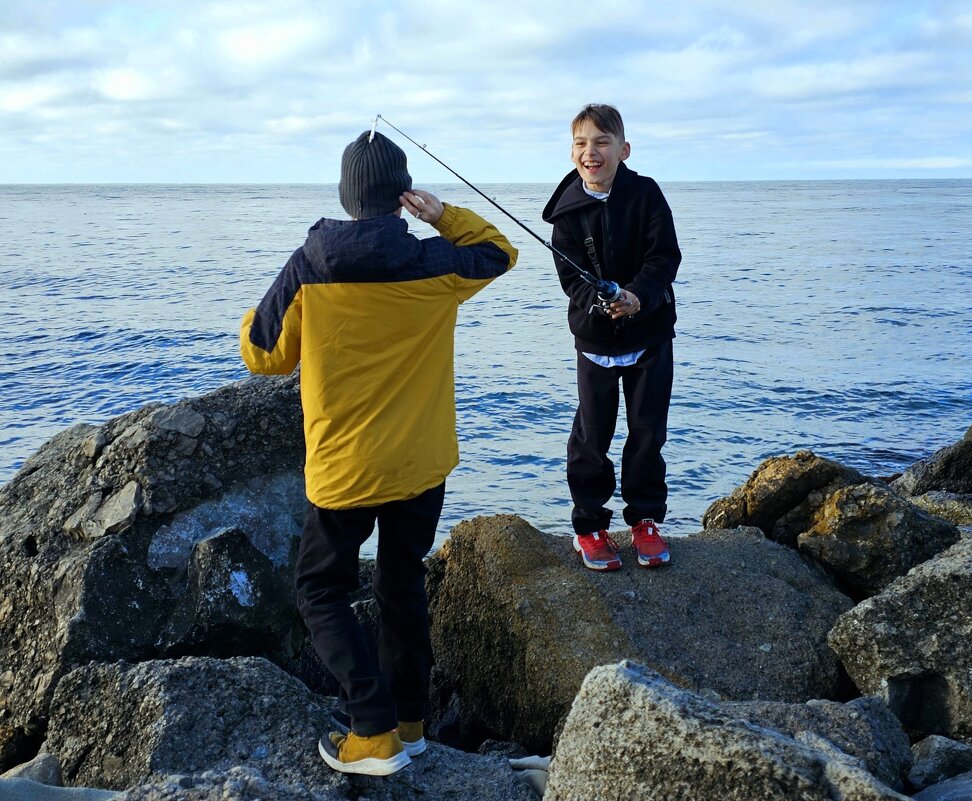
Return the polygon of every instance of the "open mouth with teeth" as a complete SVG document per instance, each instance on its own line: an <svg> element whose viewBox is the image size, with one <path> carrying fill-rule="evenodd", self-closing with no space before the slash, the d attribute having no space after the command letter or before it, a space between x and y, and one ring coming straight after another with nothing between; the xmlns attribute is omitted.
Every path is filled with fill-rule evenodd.
<svg viewBox="0 0 972 801"><path fill-rule="evenodd" d="M582 163L585 169L591 172L595 171L604 165L600 162L592 162L586 161Z"/></svg>

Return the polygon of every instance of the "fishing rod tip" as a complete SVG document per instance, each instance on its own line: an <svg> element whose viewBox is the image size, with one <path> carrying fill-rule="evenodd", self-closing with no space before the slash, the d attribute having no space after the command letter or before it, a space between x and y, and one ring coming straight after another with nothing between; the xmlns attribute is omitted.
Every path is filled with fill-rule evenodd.
<svg viewBox="0 0 972 801"><path fill-rule="evenodd" d="M368 142L370 143L373 141L377 127L378 121L381 117L381 114L376 114L375 119L374 117L373 123L369 137Z"/></svg>

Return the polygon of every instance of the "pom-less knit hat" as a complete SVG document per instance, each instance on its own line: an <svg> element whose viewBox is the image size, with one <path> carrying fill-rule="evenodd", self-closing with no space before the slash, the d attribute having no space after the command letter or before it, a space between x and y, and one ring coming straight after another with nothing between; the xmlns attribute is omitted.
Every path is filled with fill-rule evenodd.
<svg viewBox="0 0 972 801"><path fill-rule="evenodd" d="M341 204L351 217L357 219L366 219L395 212L400 205L399 196L412 187L412 180L407 170L406 156L403 150L381 133L375 132L373 140L369 142L370 132L365 131L345 149L342 159L339 191Z"/></svg>

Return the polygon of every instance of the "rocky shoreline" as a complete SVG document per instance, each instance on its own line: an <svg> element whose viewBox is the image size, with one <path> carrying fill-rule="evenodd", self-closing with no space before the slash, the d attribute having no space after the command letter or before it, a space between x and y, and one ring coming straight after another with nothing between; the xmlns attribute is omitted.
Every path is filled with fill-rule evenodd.
<svg viewBox="0 0 972 801"><path fill-rule="evenodd" d="M334 774L315 754L337 688L314 655L294 604L291 575L303 512L301 418L297 378L252 378L173 405L155 404L96 426L73 426L43 445L0 494L0 798L238 799L711 799L972 799L972 432L896 477L874 478L805 451L769 459L739 488L707 509L700 533L670 541L674 562L664 569L595 574L580 567L567 539L544 534L513 514L464 520L427 565L435 653L428 754L387 780ZM355 612L373 630L375 617L366 564Z"/></svg>

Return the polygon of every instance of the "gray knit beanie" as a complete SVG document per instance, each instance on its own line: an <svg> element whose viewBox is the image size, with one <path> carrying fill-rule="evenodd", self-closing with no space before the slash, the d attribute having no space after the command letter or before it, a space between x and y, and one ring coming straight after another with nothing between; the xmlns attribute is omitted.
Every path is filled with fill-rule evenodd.
<svg viewBox="0 0 972 801"><path fill-rule="evenodd" d="M365 131L345 149L342 157L339 190L341 204L351 217L357 219L366 219L395 212L400 205L399 196L412 187L412 180L407 170L406 156L403 150L381 133L375 132L373 140L369 142L370 131Z"/></svg>

